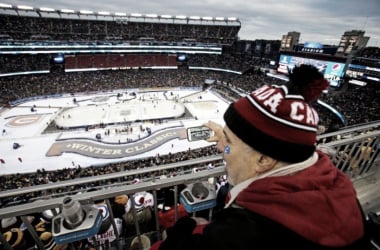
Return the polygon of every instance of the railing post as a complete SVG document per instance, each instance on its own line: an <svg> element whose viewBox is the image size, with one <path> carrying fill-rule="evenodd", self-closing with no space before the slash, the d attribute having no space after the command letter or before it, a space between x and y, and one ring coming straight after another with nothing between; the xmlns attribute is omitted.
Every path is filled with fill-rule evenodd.
<svg viewBox="0 0 380 250"><path fill-rule="evenodd" d="M117 246L117 248L121 250L122 248L122 247L120 243L120 239L118 229L114 219L114 217L111 205L109 199L107 199L105 200L109 211L109 214L111 221L112 226L115 234Z"/></svg>
<svg viewBox="0 0 380 250"><path fill-rule="evenodd" d="M29 232L40 250L45 250L45 248L35 230L32 226L27 217L27 215L25 216L20 216L21 219ZM37 219L36 217L35 219Z"/></svg>
<svg viewBox="0 0 380 250"><path fill-rule="evenodd" d="M174 216L174 221L177 221L178 219L178 187L176 184L174 187L174 207L175 211Z"/></svg>
<svg viewBox="0 0 380 250"><path fill-rule="evenodd" d="M140 231L139 222L137 218L137 213L135 207L135 201L133 197L133 195L130 195L131 204L131 208L133 215L134 222L135 224L136 234L138 237L139 249L143 249L142 244L141 238L140 236L141 232Z"/></svg>
<svg viewBox="0 0 380 250"><path fill-rule="evenodd" d="M157 234L157 239L160 240L162 239L160 229L160 227L158 215L158 208L157 204L158 206L157 194L157 190L154 189L152 193L153 193L154 202L155 206L154 204L155 221L155 227ZM165 204L164 205L165 207Z"/></svg>

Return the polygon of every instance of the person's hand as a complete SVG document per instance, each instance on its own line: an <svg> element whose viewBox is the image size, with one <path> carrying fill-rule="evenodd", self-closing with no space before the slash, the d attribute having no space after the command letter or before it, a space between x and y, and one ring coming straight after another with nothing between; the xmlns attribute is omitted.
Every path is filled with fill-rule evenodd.
<svg viewBox="0 0 380 250"><path fill-rule="evenodd" d="M206 140L209 142L218 142L223 135L223 127L219 124L212 121L209 121L203 125L209 128L214 131L214 135Z"/></svg>

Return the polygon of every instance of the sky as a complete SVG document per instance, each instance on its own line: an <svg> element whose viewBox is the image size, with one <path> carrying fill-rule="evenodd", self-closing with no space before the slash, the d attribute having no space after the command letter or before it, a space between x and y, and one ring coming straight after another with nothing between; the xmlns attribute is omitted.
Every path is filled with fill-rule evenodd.
<svg viewBox="0 0 380 250"><path fill-rule="evenodd" d="M67 0L0 0L0 3L5 3L13 5L26 5L34 7L48 7L56 9L64 9L100 11L117 12L165 15L205 16L212 17L237 17L241 23L241 29L238 35L241 40L249 40L263 39L272 40L281 40L282 35L286 34L290 31L296 31L301 33L300 42L319 42L323 44L338 45L341 37L345 31L356 30L365 30L365 36L371 37L367 46L380 47L380 0L288 0L284 1L278 0L197 0L186 1L158 0L153 1L143 0L93 0L89 1Z"/></svg>

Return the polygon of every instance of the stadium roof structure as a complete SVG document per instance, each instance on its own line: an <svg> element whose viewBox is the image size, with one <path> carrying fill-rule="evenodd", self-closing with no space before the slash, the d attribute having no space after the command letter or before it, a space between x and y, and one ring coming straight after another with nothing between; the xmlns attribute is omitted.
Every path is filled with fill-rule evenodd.
<svg viewBox="0 0 380 250"><path fill-rule="evenodd" d="M35 7L24 5L13 5L4 3L0 3L0 14L9 14L25 16L32 16L50 18L54 17L59 18L71 18L75 17L81 19L108 19L123 22L133 21L156 22L172 22L176 23L178 22L182 23L184 22L190 24L209 24L235 26L241 26L241 23L239 19L235 17L213 17L207 16L203 17L199 16L171 15L160 15L152 13L148 14L117 12L99 11L83 10L61 9L60 10L47 7Z"/></svg>

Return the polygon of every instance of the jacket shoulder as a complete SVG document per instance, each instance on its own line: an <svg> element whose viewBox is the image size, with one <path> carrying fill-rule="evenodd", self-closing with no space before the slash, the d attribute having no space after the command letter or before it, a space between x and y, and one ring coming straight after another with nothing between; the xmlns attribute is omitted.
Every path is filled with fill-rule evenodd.
<svg viewBox="0 0 380 250"><path fill-rule="evenodd" d="M268 218L261 215L242 208L232 208L224 209L214 216L214 221L204 228L202 238L207 239L204 245L208 247L203 249L216 249L220 250L235 249L239 250L256 248L258 246L262 246L262 249L283 249L287 247L294 250L302 249L315 250L331 249L340 250L344 250L365 249L361 242L353 243L355 245L337 248L322 246L302 237L286 227Z"/></svg>

